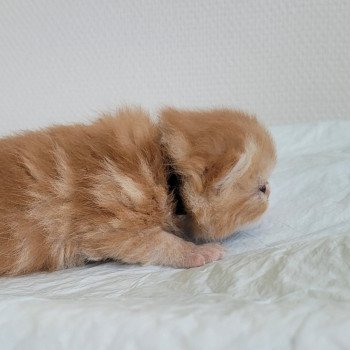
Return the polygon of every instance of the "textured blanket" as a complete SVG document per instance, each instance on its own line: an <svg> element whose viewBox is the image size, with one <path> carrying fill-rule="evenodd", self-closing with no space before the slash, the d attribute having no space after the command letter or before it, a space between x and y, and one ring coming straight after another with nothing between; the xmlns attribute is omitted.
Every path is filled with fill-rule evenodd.
<svg viewBox="0 0 350 350"><path fill-rule="evenodd" d="M126 266L115 263L97 264L48 274L44 273L12 278L0 278L0 349L11 349L217 349L336 349L350 347L350 121L321 123L278 126L272 128L278 151L278 164L271 180L272 192L270 210L258 223L224 242L228 252L224 260L201 267L185 270L157 267Z"/></svg>

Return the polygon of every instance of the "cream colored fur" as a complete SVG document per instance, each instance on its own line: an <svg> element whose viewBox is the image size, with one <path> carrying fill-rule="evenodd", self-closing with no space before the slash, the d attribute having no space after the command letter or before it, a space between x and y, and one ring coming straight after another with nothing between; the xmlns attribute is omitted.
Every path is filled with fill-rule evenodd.
<svg viewBox="0 0 350 350"><path fill-rule="evenodd" d="M126 263L157 264L178 267L194 267L222 258L224 253L222 246L212 242L231 235L244 225L257 219L267 209L269 189L267 181L275 161L275 150L269 132L253 117L234 110L184 111L166 109L161 112L159 121L153 122L147 113L138 108L126 108L113 115L106 115L89 125L58 126L35 132L28 132L0 139L0 275L14 275L45 270L54 270L80 265L86 262L112 259ZM169 193L168 182L170 168L181 180L180 193L187 212L186 217L175 215L176 202L173 193Z"/></svg>

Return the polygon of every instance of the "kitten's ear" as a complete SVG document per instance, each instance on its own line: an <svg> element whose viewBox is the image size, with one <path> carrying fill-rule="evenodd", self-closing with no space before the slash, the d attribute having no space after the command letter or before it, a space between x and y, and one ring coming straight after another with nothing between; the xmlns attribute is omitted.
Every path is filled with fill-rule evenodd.
<svg viewBox="0 0 350 350"><path fill-rule="evenodd" d="M178 162L184 162L189 156L190 150L192 149L193 135L192 135L195 128L193 124L192 118L189 118L189 113L185 111L180 111L172 108L162 109L160 116L160 126L162 134L161 142L162 142L171 158Z"/></svg>
<svg viewBox="0 0 350 350"><path fill-rule="evenodd" d="M252 163L253 157L256 152L257 147L255 143L252 139L248 139L247 143L246 141L244 152L240 154L236 161L229 171L216 182L214 186L216 190L223 190L230 187L240 178L244 175Z"/></svg>
<svg viewBox="0 0 350 350"><path fill-rule="evenodd" d="M177 161L181 161L185 159L188 151L188 142L182 132L180 126L181 124L178 119L180 114L176 110L170 109L166 109L161 112L161 116L160 123L162 133L161 142L166 148L168 153L173 159Z"/></svg>
<svg viewBox="0 0 350 350"><path fill-rule="evenodd" d="M203 187L202 175L205 171L208 162L207 151L206 153L206 157L203 157L203 152L198 151L198 145L202 144L198 135L198 125L201 120L200 115L196 112L177 110L168 108L161 111L160 119L161 141L162 145L177 171L183 175L187 176L192 179L192 183L198 192L202 191ZM204 141L208 137L203 137Z"/></svg>

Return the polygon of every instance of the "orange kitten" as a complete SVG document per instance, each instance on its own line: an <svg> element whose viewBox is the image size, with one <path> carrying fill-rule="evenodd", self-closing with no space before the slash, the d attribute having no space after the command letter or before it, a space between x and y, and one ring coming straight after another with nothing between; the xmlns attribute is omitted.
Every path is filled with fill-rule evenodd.
<svg viewBox="0 0 350 350"><path fill-rule="evenodd" d="M245 224L258 218L268 207L269 186L267 181L275 162L275 151L271 137L255 118L238 111L220 110L191 112L168 109L162 111L159 122L152 122L148 114L140 109L123 109L116 116L106 115L90 125L57 126L40 131L0 139L0 275L15 275L44 270L55 270L80 265L85 262L112 259L127 263L156 264L177 267L199 266L223 258L223 247L214 243L198 244L193 243L214 241L228 236Z"/></svg>

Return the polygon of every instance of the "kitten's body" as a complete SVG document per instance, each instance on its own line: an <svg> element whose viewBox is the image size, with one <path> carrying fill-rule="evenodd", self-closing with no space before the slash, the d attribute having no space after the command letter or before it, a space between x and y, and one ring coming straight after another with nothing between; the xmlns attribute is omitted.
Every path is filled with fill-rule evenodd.
<svg viewBox="0 0 350 350"><path fill-rule="evenodd" d="M215 244L196 245L182 239L182 228L179 218L175 213L174 197L168 187L169 163L182 178L181 191L188 215L193 238L214 239L226 236L240 225L261 215L267 206L241 213L245 204L241 201L240 215L230 213L230 208L225 208L229 199L227 189L221 189L230 178L230 168L236 164L244 152L246 137L257 139L263 134L263 138L271 143L264 152L272 153L268 163L272 162L274 155L271 140L264 130L254 119L237 112L223 111L213 111L211 118L205 115L199 125L196 116L188 116L188 124L181 113L171 110L164 112L160 123L153 123L145 112L137 109L120 111L117 117L106 116L90 125L57 126L43 131L26 133L22 135L0 139L0 274L13 275L42 270L54 270L82 264L87 261L113 259L128 263L157 264L181 267L199 266L222 257L223 249ZM223 135L225 120L233 117L221 117L225 114L236 113L235 129L238 133L230 146ZM250 124L258 125L259 133L241 133ZM216 200L216 208L210 206ZM235 221L228 215L235 216ZM251 163L250 159L246 173Z"/></svg>

